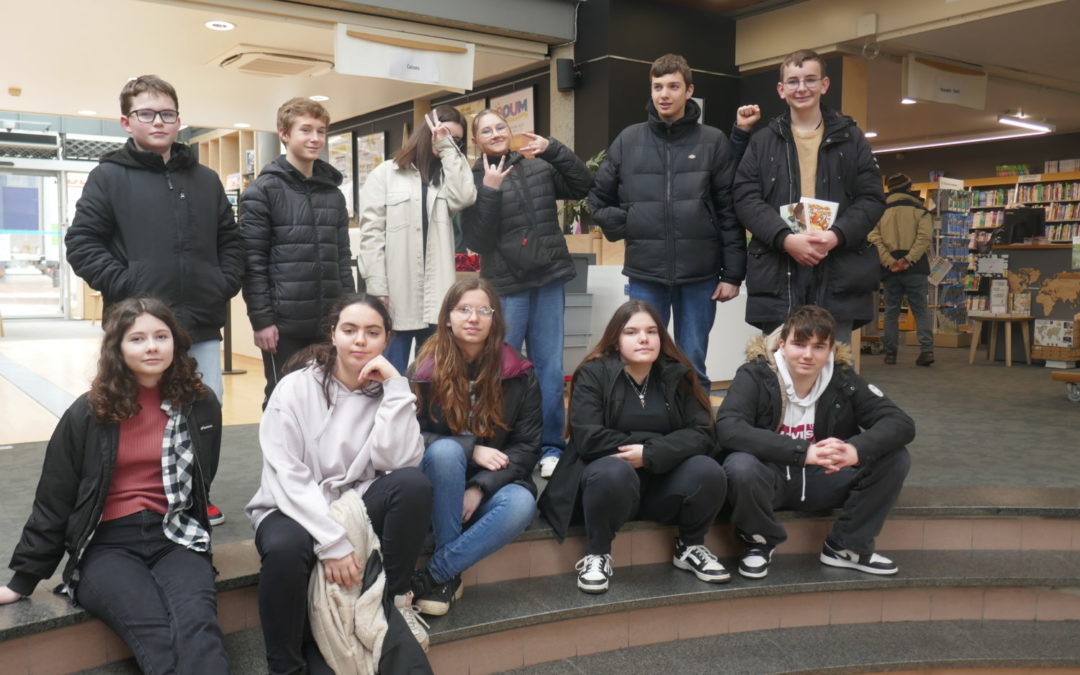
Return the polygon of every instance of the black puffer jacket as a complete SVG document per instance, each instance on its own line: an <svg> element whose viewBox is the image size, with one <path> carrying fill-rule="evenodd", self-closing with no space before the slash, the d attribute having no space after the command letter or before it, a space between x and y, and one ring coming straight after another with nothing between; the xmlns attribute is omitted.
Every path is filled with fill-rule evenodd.
<svg viewBox="0 0 1080 675"><path fill-rule="evenodd" d="M714 455L716 448L709 411L701 407L684 379L688 371L685 366L664 357L654 365L651 376L658 382L667 406L671 432L665 435L648 432L624 432L613 428L622 413L625 390L621 383L624 366L617 356L611 355L583 363L574 376L572 397L569 406L570 422L570 440L539 503L541 514L560 540L565 537L577 503L581 478L587 463L617 452L620 445L643 443L643 464L646 471L657 475L669 472L690 457L701 454Z"/></svg>
<svg viewBox="0 0 1080 675"><path fill-rule="evenodd" d="M540 453L542 426L541 394L533 365L504 343L502 347L502 381L503 421L509 429L498 429L493 437L481 439L475 436L455 434L446 423L440 406L432 404L431 383L434 365L432 361L414 363L410 370L410 378L418 390L421 402L418 419L426 447L440 438L452 438L461 444L468 459L477 443L500 450L509 457L510 462L507 468L497 471L486 470L469 461L466 476L467 485L480 487L486 500L507 484L516 483L525 487L535 496L537 492L531 475Z"/></svg>
<svg viewBox="0 0 1080 675"><path fill-rule="evenodd" d="M832 228L841 241L817 267L799 266L783 249L783 239L792 232L779 214L779 207L801 199L799 161L790 126L790 113L784 113L752 136L735 178L734 191L738 220L753 234L748 247L746 322L760 326L783 321L794 307L810 303L825 307L840 321L853 321L856 328L874 318L871 295L879 280L878 256L866 237L878 222L885 205L879 169L864 136L851 118L823 107L824 135L818 155L815 198L839 203L838 215Z"/></svg>
<svg viewBox="0 0 1080 675"><path fill-rule="evenodd" d="M304 177L282 155L266 166L240 199L240 220L247 261L243 293L252 327L256 331L275 324L282 335L301 338L315 337L324 334L323 320L329 307L341 294L355 290L348 234L348 213L344 197L338 188L342 181L342 174L323 160L316 160L311 178Z"/></svg>
<svg viewBox="0 0 1080 675"><path fill-rule="evenodd" d="M66 238L67 258L74 272L102 294L105 306L132 297L157 297L168 305L194 343L219 338L226 319L228 300L238 292L244 270L243 249L230 206L218 175L199 163L187 145L173 144L167 166L159 154L138 150L130 138L122 149L103 155L98 166L90 174Z"/></svg>
<svg viewBox="0 0 1080 675"><path fill-rule="evenodd" d="M778 328L767 338L759 336L750 341L747 350L748 362L740 366L716 416L716 429L719 444L726 453L738 451L752 454L764 462L795 466L804 466L809 441L776 433L784 418L786 400L774 359L780 336ZM855 373L852 367L850 347L837 343L832 378L816 403L814 433L817 439L838 438L852 444L858 452L860 465L868 465L910 443L915 435L915 425L912 419L878 389Z"/></svg>
<svg viewBox="0 0 1080 675"><path fill-rule="evenodd" d="M526 158L514 151L507 153L504 167L513 166L498 190L483 186L485 156L472 167L478 194L475 204L463 211L463 231L466 246L481 254L481 276L491 282L500 296L537 288L557 280L568 281L574 278L575 272L558 219L555 199L578 199L586 196L593 180L592 174L574 152L554 138L550 138L548 148L536 158Z"/></svg>
<svg viewBox="0 0 1080 675"><path fill-rule="evenodd" d="M29 595L40 581L51 577L66 551L68 560L63 573L63 580L72 590L79 581L77 566L93 531L99 522L112 479L118 451L119 424L98 424L90 408L87 394L82 394L68 409L61 418L48 444L31 514L24 528L9 565L15 574L8 587L24 595ZM205 397L184 408L195 458L192 514L209 533L211 528L206 515L209 489L217 469L221 438L221 407L213 393L208 391Z"/></svg>
<svg viewBox="0 0 1080 675"><path fill-rule="evenodd" d="M745 236L734 215L730 189L735 167L732 145L720 130L698 123L701 108L690 99L684 117L674 122L661 121L651 101L647 106L650 121L628 127L614 140L600 168L589 200L593 217L601 226L607 240L627 240L623 273L633 279L673 285L717 279L739 285L745 275Z"/></svg>

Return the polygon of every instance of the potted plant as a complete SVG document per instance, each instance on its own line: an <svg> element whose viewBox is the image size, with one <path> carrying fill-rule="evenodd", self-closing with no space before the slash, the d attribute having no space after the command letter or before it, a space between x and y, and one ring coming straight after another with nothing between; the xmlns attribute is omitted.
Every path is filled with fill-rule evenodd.
<svg viewBox="0 0 1080 675"><path fill-rule="evenodd" d="M565 233L572 235L575 231L575 224L580 222L580 233L588 233L596 226L591 217L590 209L587 197L576 200L566 200L564 204L564 213ZM585 161L586 167L595 175L606 155L606 149L603 149Z"/></svg>

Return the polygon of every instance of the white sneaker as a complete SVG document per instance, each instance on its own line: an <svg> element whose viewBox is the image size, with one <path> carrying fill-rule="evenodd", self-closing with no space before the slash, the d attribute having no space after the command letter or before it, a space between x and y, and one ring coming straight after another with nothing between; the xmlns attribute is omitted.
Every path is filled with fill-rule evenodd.
<svg viewBox="0 0 1080 675"><path fill-rule="evenodd" d="M409 593L395 597L395 606L405 621L411 632L425 653L428 651L430 644L429 636L427 631L428 625L420 615L419 608L411 604L413 593Z"/></svg>
<svg viewBox="0 0 1080 675"><path fill-rule="evenodd" d="M610 554L596 555L587 555L577 562L576 569L579 573L577 582L578 588L584 592L593 594L604 593L608 588L608 582L613 573Z"/></svg>
<svg viewBox="0 0 1080 675"><path fill-rule="evenodd" d="M724 583L730 581L730 574L711 551L705 545L695 545L687 546L680 539L676 539L675 552L673 558L673 564L676 568L688 571L694 574L699 580L711 583Z"/></svg>
<svg viewBox="0 0 1080 675"><path fill-rule="evenodd" d="M547 479L551 478L558 463L560 457L553 456L549 456L541 459L539 463L541 478Z"/></svg>

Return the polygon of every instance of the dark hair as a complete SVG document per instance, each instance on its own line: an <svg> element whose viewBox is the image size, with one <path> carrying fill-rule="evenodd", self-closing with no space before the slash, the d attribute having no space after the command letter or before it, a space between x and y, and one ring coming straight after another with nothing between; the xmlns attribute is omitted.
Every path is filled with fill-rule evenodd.
<svg viewBox="0 0 1080 675"><path fill-rule="evenodd" d="M614 355L619 357L619 341L624 328L634 315L643 312L649 315L657 326L660 339L660 354L678 362L688 369L681 384L711 416L711 402L701 386L695 369L670 336L657 310L650 303L640 300L629 300L617 308L608 323L599 341L585 357L575 371L575 379L580 368L590 361ZM573 394L573 379L570 388L571 401Z"/></svg>
<svg viewBox="0 0 1080 675"><path fill-rule="evenodd" d="M277 128L280 133L290 133L293 122L299 117L308 116L318 120L329 126L330 122L329 113L322 104L305 97L293 97L279 107L276 117Z"/></svg>
<svg viewBox="0 0 1080 675"><path fill-rule="evenodd" d="M468 431L480 438L492 438L497 428L508 429L502 417L502 347L505 334L505 322L497 293L488 281L477 277L459 280L449 288L440 309L435 334L425 342L416 360L418 366L431 359L433 363L430 391L432 400L427 405L429 415L432 403L441 406L447 424L456 435ZM450 314L464 294L473 290L482 290L488 297L490 306L493 310L491 329L475 364L476 376L472 390L476 397L475 407L470 398L468 365L450 330ZM413 385L418 398L418 411L424 408L419 386Z"/></svg>
<svg viewBox="0 0 1080 675"><path fill-rule="evenodd" d="M441 158L433 154L433 148L431 138L431 132L426 123L417 127L405 143L393 156L393 160L400 168L406 169L414 165L421 175L421 180L426 183L436 185L441 184ZM443 105L435 107L433 111L440 122L455 122L463 128L463 143L467 135L467 125L462 113L452 106Z"/></svg>
<svg viewBox="0 0 1080 675"><path fill-rule="evenodd" d="M155 75L143 75L130 80L124 86L120 94L121 115L128 116L131 111L133 99L142 93L151 92L162 94L171 97L178 111L179 109L178 97L172 85Z"/></svg>
<svg viewBox="0 0 1080 675"><path fill-rule="evenodd" d="M820 74L822 78L827 76L826 64L823 58L813 50L806 49L802 49L789 54L780 65L779 70L780 80L783 81L785 75L784 71L787 66L801 67L805 61L810 60L818 62L820 69Z"/></svg>
<svg viewBox="0 0 1080 675"><path fill-rule="evenodd" d="M692 72L686 59L682 55L668 53L655 60L650 68L650 78L656 78L675 73L681 74L687 87L693 85L692 76Z"/></svg>
<svg viewBox="0 0 1080 675"><path fill-rule="evenodd" d="M339 321L341 313L348 307L355 304L362 304L376 311L382 320L387 342L392 332L392 319L386 307L377 297L361 293L345 293L337 298L328 310L324 336L320 342L310 345L293 355L282 368L287 373L302 369L310 364L322 370L321 386L328 406L332 403L331 390L337 358L337 350L332 340L333 333ZM365 395L374 396L381 394L382 388L380 383L371 382L361 390Z"/></svg>
<svg viewBox="0 0 1080 675"><path fill-rule="evenodd" d="M815 337L830 344L834 342L836 333L836 322L833 316L828 310L816 305L805 305L797 308L790 313L782 326L781 339L786 340L807 341Z"/></svg>
<svg viewBox="0 0 1080 675"><path fill-rule="evenodd" d="M155 298L130 298L111 305L106 310L103 322L104 331L96 375L90 389L88 400L96 420L103 424L119 423L136 415L141 409L138 403L139 385L134 374L125 362L121 349L123 338L139 316L148 314L160 320L168 327L173 339L173 361L162 375L159 385L162 398L177 407L189 404L208 392L196 371L196 362L188 353L192 342L171 311L163 302Z"/></svg>

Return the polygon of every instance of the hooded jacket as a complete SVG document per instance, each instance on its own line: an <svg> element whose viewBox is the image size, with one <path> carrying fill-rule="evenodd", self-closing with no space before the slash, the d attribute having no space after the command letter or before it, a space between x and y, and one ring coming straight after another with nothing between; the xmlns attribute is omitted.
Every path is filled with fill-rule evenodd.
<svg viewBox="0 0 1080 675"><path fill-rule="evenodd" d="M740 367L716 415L716 431L719 445L724 453L747 452L764 462L799 467L803 466L810 441L791 437L778 433L788 401L774 358L782 328L777 328L770 336L752 338L746 350L747 362ZM910 443L915 435L914 421L877 388L856 374L852 368L851 350L846 344L836 343L834 347L834 369L828 385L817 401L815 409L815 437L819 440L836 437L856 447L860 465L870 464Z"/></svg>
<svg viewBox="0 0 1080 675"><path fill-rule="evenodd" d="M194 343L220 338L220 329L224 326L229 299L238 292L244 269L243 250L231 208L217 174L200 164L188 145L173 143L168 164L156 153L139 150L130 138L123 148L103 155L98 166L90 173L65 240L68 260L74 272L102 294L104 306L132 297L157 297L168 305Z"/></svg>
<svg viewBox="0 0 1080 675"><path fill-rule="evenodd" d="M546 151L534 158L526 158L514 151L507 153L504 168L513 167L497 190L483 185L485 156L480 157L472 169L477 192L476 203L463 212L463 233L466 246L481 254L481 276L491 282L501 297L541 287L554 281L570 281L576 274L558 219L556 199L579 199L587 196L594 176L573 151L554 138L550 138Z"/></svg>
<svg viewBox="0 0 1080 675"><path fill-rule="evenodd" d="M569 411L570 438L557 467L539 502L542 517L550 524L560 541L565 537L577 504L582 473L589 462L618 452L619 445L643 443L643 469L651 473L660 474L669 472L690 457L701 454L715 456L715 441L709 411L702 408L684 380L688 371L682 364L663 356L654 365L650 375L658 382L667 407L671 432L663 435L652 432L624 432L614 428L625 404L625 388L622 384L624 364L617 355L608 355L582 364L575 373Z"/></svg>
<svg viewBox="0 0 1080 675"><path fill-rule="evenodd" d="M831 229L841 241L816 267L798 265L783 248L783 240L792 232L779 213L779 206L799 201L801 194L798 153L790 129L790 111L770 121L767 127L753 134L737 170L733 189L738 219L752 235L747 250L747 323L759 326L782 322L797 305L816 304L827 308L839 321L852 321L856 328L873 319L872 295L880 278L878 256L866 237L879 220L885 205L879 169L863 134L852 119L823 106L824 135L818 154L815 198L839 203L838 215Z"/></svg>
<svg viewBox="0 0 1080 675"><path fill-rule="evenodd" d="M250 321L256 331L276 324L281 335L299 338L311 338L325 333L324 317L333 301L344 293L355 291L349 244L347 206L339 188L343 174L326 162L316 159L310 179L304 176L281 155L263 169L258 177L240 197L240 222L247 263L243 286L243 293Z"/></svg>
<svg viewBox="0 0 1080 675"><path fill-rule="evenodd" d="M455 237L452 216L476 201L476 189L466 158L449 137L442 137L434 144L441 161L440 184L428 186L426 204L421 204L423 192L420 173L413 165L403 169L393 160L385 161L373 170L362 187L360 197L361 209L359 257L367 292L372 295L389 297L394 330L420 330L437 323L439 310L444 296L455 280ZM427 209L429 221L425 244L422 209Z"/></svg>
<svg viewBox="0 0 1080 675"><path fill-rule="evenodd" d="M735 218L731 190L735 164L733 147L721 131L699 123L700 107L692 100L687 101L684 117L672 123L661 120L651 100L647 103L648 121L625 128L612 143L599 170L589 200L592 215L609 241L627 240L623 273L632 279L674 285L717 279L739 286L745 275L745 234Z"/></svg>
<svg viewBox="0 0 1080 675"><path fill-rule="evenodd" d="M469 461L466 474L466 486L477 486L482 490L484 499L490 498L504 486L515 483L527 488L535 496L537 492L531 476L540 453L542 426L542 410L540 389L532 363L522 358L508 345L503 344L501 354L502 400L502 417L507 429L498 429L492 438L479 438L470 434L455 434L446 423L441 407L432 401L431 384L434 371L434 362L431 358L415 364L410 368L413 385L419 392L420 403L418 414L425 447L442 438L452 438L462 446L467 457L471 458L474 446L478 443L501 451L509 457L509 466L496 472L481 468Z"/></svg>
<svg viewBox="0 0 1080 675"><path fill-rule="evenodd" d="M886 208L878 224L867 237L877 249L881 265L886 268L890 267L901 257L907 260L912 266L908 271L929 274L929 266L926 254L929 248L933 232L933 219L920 197L909 192L903 191L889 194L886 200Z"/></svg>
<svg viewBox="0 0 1080 675"><path fill-rule="evenodd" d="M48 444L32 510L9 564L15 574L8 587L24 595L30 595L39 582L50 577L66 552L69 557L62 576L71 596L79 580L78 564L100 520L115 468L119 446L119 424L99 424L90 407L87 394L82 394L68 409L61 418ZM206 513L209 489L217 470L221 438L221 407L213 393L207 390L206 396L183 408L195 458L191 513L208 533L211 529Z"/></svg>

